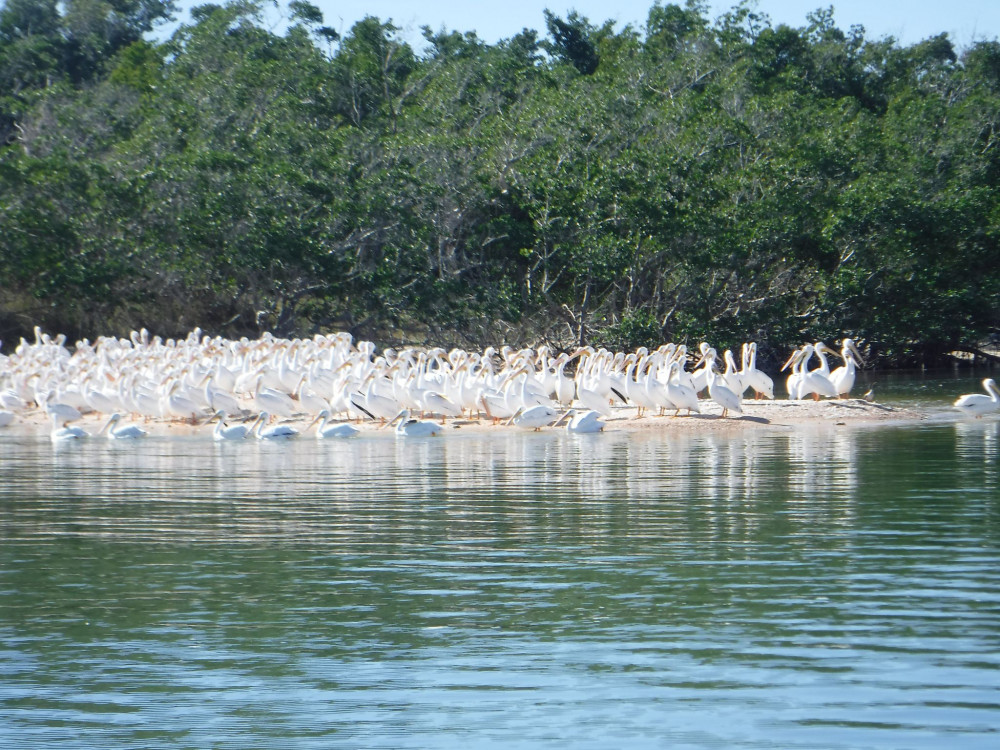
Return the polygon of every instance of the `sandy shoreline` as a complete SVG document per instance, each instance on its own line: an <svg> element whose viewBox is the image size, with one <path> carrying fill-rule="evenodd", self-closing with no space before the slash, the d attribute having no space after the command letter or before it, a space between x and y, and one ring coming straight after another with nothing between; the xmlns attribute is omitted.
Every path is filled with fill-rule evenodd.
<svg viewBox="0 0 1000 750"><path fill-rule="evenodd" d="M633 432L734 433L750 430L785 430L810 426L841 426L920 421L927 416L917 411L854 399L815 401L779 400L744 401L742 416L720 417L720 407L711 402L703 402L701 414L670 416L645 416L637 419L635 407L618 407L607 420L606 432L615 431ZM169 422L155 420L145 423L139 420L134 422L153 435L210 435L214 425ZM47 433L51 430L51 423L42 411L35 410L18 416L14 423L0 430L0 435L34 434ZM457 429L467 432L524 431L503 422L495 425L488 420L448 419L445 425L444 436ZM103 415L88 414L74 424L94 435L108 419ZM280 421L303 432L312 420L312 415L302 415ZM390 429L380 429L378 423L367 421L357 426L362 436L367 433L388 434ZM235 424L251 420L230 417L228 424ZM314 432L310 430L305 435L310 438ZM546 427L542 430L551 430L560 428Z"/></svg>

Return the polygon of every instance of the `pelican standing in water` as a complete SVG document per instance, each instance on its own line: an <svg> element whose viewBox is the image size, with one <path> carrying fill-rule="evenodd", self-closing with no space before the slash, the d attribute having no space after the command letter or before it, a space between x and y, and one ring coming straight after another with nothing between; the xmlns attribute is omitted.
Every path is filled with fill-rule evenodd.
<svg viewBox="0 0 1000 750"><path fill-rule="evenodd" d="M973 416L978 419L987 414L1000 411L1000 392L994 379L988 378L982 381L983 386L988 395L978 394L968 394L960 396L954 403L954 407L967 416Z"/></svg>

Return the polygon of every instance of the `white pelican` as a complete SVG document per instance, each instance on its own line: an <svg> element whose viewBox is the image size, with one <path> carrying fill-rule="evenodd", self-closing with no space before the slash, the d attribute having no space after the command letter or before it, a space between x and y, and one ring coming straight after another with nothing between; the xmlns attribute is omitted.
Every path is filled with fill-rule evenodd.
<svg viewBox="0 0 1000 750"><path fill-rule="evenodd" d="M725 371L721 376L724 385L741 398L748 385L744 383L740 371L736 368L735 358L731 350L728 349L724 351L724 361L726 365Z"/></svg>
<svg viewBox="0 0 1000 750"><path fill-rule="evenodd" d="M734 411L742 415L742 410L740 397L733 391L724 385L720 375L713 369L709 371L708 388L710 399L722 407L721 417L725 418L729 411Z"/></svg>
<svg viewBox="0 0 1000 750"><path fill-rule="evenodd" d="M541 427L548 426L558 415L558 411L554 408L550 406L542 404L533 406L520 410L511 419L508 424L512 423L518 427L538 431Z"/></svg>
<svg viewBox="0 0 1000 750"><path fill-rule="evenodd" d="M146 436L147 432L135 425L117 425L123 415L116 412L111 415L105 424L97 434L97 436L102 436L106 431L108 439L134 439Z"/></svg>
<svg viewBox="0 0 1000 750"><path fill-rule="evenodd" d="M63 426L68 422L80 419L82 415L80 411L71 405L59 402L60 403L47 403L45 407L46 412L56 425Z"/></svg>
<svg viewBox="0 0 1000 750"><path fill-rule="evenodd" d="M845 363L831 372L830 377L839 395L843 398L847 397L854 385L856 374L856 367L865 363L853 340L845 337L842 342L841 357Z"/></svg>
<svg viewBox="0 0 1000 750"><path fill-rule="evenodd" d="M821 396L834 397L838 395L834 386L824 371L830 372L823 353L825 345L820 342L816 345L807 344L794 352L782 368L792 367L792 374L788 377L787 386L790 399L802 399L812 394L817 402ZM808 363L815 352L821 361L820 367L815 370L808 370Z"/></svg>
<svg viewBox="0 0 1000 750"><path fill-rule="evenodd" d="M227 412L223 410L219 410L205 423L208 424L213 420L218 419L218 423L213 431L213 439L218 441L227 440L241 440L246 438L250 435L253 428L257 423L257 419L250 425L243 424L228 426L225 423Z"/></svg>
<svg viewBox="0 0 1000 750"><path fill-rule="evenodd" d="M331 405L328 400L316 393L312 388L313 383L309 373L304 373L299 382L296 391L301 410L310 413L318 413L324 411L329 411Z"/></svg>
<svg viewBox="0 0 1000 750"><path fill-rule="evenodd" d="M799 395L802 376L802 360L804 356L804 349L795 349L780 371L790 368L790 373L786 380L786 387L789 399L800 399Z"/></svg>
<svg viewBox="0 0 1000 750"><path fill-rule="evenodd" d="M0 406L8 410L16 411L27 410L28 404L14 389L6 389L0 392Z"/></svg>
<svg viewBox="0 0 1000 750"><path fill-rule="evenodd" d="M432 421L426 420L411 419L409 409L404 409L391 420L388 425L392 424L398 419L399 423L396 427L395 432L398 437L415 437L432 436L437 435L443 431L443 427Z"/></svg>
<svg viewBox="0 0 1000 750"><path fill-rule="evenodd" d="M262 372L257 377L253 397L254 402L261 411L269 415L273 413L283 417L292 417L296 411L296 404L287 393L271 388L261 386L265 376Z"/></svg>
<svg viewBox="0 0 1000 750"><path fill-rule="evenodd" d="M681 372L684 366L680 360L676 360L671 364L665 386L670 399L677 407L674 416L678 416L682 408L687 409L689 417L692 412L701 413L697 391L681 382Z"/></svg>
<svg viewBox="0 0 1000 750"><path fill-rule="evenodd" d="M755 398L759 399L762 395L769 399L774 399L773 380L765 373L756 367L757 346L756 342L745 343L743 355L744 361L740 374L741 378L755 393Z"/></svg>
<svg viewBox="0 0 1000 750"><path fill-rule="evenodd" d="M564 419L570 417L566 425L566 431L576 433L591 433L603 431L606 424L599 418L603 415L595 410L591 410L580 412L574 409L570 409L557 421L556 426Z"/></svg>
<svg viewBox="0 0 1000 750"><path fill-rule="evenodd" d="M817 342L812 349L820 362L820 367L810 371L807 367L809 357L806 358L803 370L802 391L802 398L812 393L814 400L819 401L821 396L834 398L839 395L830 377L831 373L825 353L837 354L823 342Z"/></svg>
<svg viewBox="0 0 1000 750"><path fill-rule="evenodd" d="M445 395L433 390L425 390L422 394L422 404L427 413L440 415L443 425L446 417L456 417L461 416L462 411L461 406Z"/></svg>
<svg viewBox="0 0 1000 750"><path fill-rule="evenodd" d="M316 431L316 439L352 437L360 431L352 425L344 423L331 425L327 425L331 415L329 411L324 409L320 411L311 423L306 428L306 432L314 424L318 424Z"/></svg>
<svg viewBox="0 0 1000 750"><path fill-rule="evenodd" d="M1000 392L994 379L988 378L982 381L983 386L988 395L978 394L968 394L960 396L954 403L954 407L966 415L978 418L994 412L1000 411Z"/></svg>
<svg viewBox="0 0 1000 750"><path fill-rule="evenodd" d="M271 416L266 411L260 413L255 423L251 433L258 439L269 440L293 438L299 434L296 429L287 425L280 424L267 427L264 426Z"/></svg>
<svg viewBox="0 0 1000 750"><path fill-rule="evenodd" d="M717 353L715 349L709 346L706 342L700 343L701 357L695 365L695 368L690 375L692 382L692 386L697 393L702 393L708 386L710 375L715 366L715 361L717 357Z"/></svg>
<svg viewBox="0 0 1000 750"><path fill-rule="evenodd" d="M82 439L90 437L89 433L77 426L61 426L54 421L55 426L50 435L52 442L61 442L78 439Z"/></svg>
<svg viewBox="0 0 1000 750"><path fill-rule="evenodd" d="M243 410L235 395L230 391L215 386L215 378L213 374L210 374L206 377L204 389L204 397L206 402L209 407L217 412L222 411L229 413L237 413Z"/></svg>
<svg viewBox="0 0 1000 750"><path fill-rule="evenodd" d="M201 411L201 407L192 400L178 392L182 385L180 380L174 380L171 384L161 400L161 412L164 417L175 419L188 419L193 425Z"/></svg>

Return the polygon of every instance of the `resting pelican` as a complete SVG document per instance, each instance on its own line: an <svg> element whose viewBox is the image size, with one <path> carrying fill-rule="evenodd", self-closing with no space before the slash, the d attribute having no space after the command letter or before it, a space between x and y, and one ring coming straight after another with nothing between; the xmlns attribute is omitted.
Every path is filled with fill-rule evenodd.
<svg viewBox="0 0 1000 750"><path fill-rule="evenodd" d="M395 430L396 435L400 437L413 437L432 436L437 435L443 431L443 427L433 421L413 419L409 418L410 412L408 409L404 409L387 424L392 425L397 419L400 420Z"/></svg>
<svg viewBox="0 0 1000 750"><path fill-rule="evenodd" d="M988 378L981 381L988 395L978 394L968 394L960 396L954 403L954 407L968 416L973 416L978 419L987 414L1000 411L1000 392L994 379Z"/></svg>
<svg viewBox="0 0 1000 750"><path fill-rule="evenodd" d="M269 440L293 438L299 434L297 430L287 425L280 424L267 427L264 426L271 416L265 411L260 413L252 430L252 434L258 439Z"/></svg>
<svg viewBox="0 0 1000 750"><path fill-rule="evenodd" d="M845 337L842 342L841 356L845 364L831 371L830 378L839 396L843 398L847 397L854 385L857 365L863 365L864 361L853 340Z"/></svg>
<svg viewBox="0 0 1000 750"><path fill-rule="evenodd" d="M580 412L574 409L569 409L556 423L557 426L563 419L570 418L566 425L566 431L576 433L591 433L603 431L606 424L599 418L603 415L595 410L591 410Z"/></svg>
<svg viewBox="0 0 1000 750"><path fill-rule="evenodd" d="M331 415L329 411L324 409L320 411L311 423L306 428L306 432L314 424L318 424L316 431L316 439L352 437L360 431L352 425L344 423L331 425L327 425Z"/></svg>
<svg viewBox="0 0 1000 750"><path fill-rule="evenodd" d="M224 423L228 414L223 410L218 410L205 424L209 423L215 419L219 420L213 432L213 439L220 441L225 440L229 441L234 440L241 440L246 438L250 435L253 428L257 423L257 419L250 425L243 424L228 426Z"/></svg>
<svg viewBox="0 0 1000 750"><path fill-rule="evenodd" d="M538 431L542 427L549 425L557 417L558 411L554 408L545 404L533 406L520 410L509 420L508 424L512 423L518 427Z"/></svg>
<svg viewBox="0 0 1000 750"><path fill-rule="evenodd" d="M134 439L146 436L147 432L135 425L117 425L123 415L116 412L111 415L105 424L97 434L97 436L103 435L106 431L108 439Z"/></svg>
<svg viewBox="0 0 1000 750"><path fill-rule="evenodd" d="M54 428L50 434L50 437L53 442L61 442L71 440L87 438L91 436L86 431L79 427L73 426L62 426L54 419Z"/></svg>

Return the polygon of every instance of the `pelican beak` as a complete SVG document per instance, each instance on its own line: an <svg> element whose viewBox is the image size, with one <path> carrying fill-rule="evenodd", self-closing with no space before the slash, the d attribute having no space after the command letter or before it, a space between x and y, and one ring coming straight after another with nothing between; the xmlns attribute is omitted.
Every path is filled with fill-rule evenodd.
<svg viewBox="0 0 1000 750"><path fill-rule="evenodd" d="M859 364L864 365L865 363L863 358L853 341L848 344L849 349L851 350L858 360Z"/></svg>
<svg viewBox="0 0 1000 750"><path fill-rule="evenodd" d="M801 350L796 349L792 354L783 366L782 366L780 372L785 370L796 363L801 355Z"/></svg>
<svg viewBox="0 0 1000 750"><path fill-rule="evenodd" d="M551 426L554 428L558 427L562 422L570 417L575 411L574 409L568 409L565 413L560 416Z"/></svg>
<svg viewBox="0 0 1000 750"><path fill-rule="evenodd" d="M510 419L506 423L506 425L509 426L513 424L516 417L520 415L523 411L523 407L517 409Z"/></svg>
<svg viewBox="0 0 1000 750"><path fill-rule="evenodd" d="M401 411L394 417L388 422L384 424L376 429L382 429L390 426L402 417L406 412L405 410Z"/></svg>

